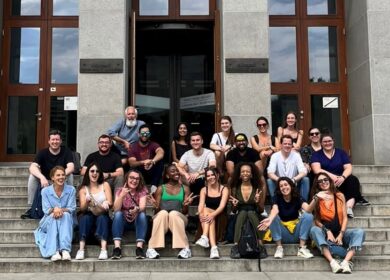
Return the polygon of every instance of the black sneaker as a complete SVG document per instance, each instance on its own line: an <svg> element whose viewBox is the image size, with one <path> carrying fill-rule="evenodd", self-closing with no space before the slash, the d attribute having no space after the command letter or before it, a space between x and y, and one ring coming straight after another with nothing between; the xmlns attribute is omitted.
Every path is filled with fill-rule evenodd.
<svg viewBox="0 0 390 280"><path fill-rule="evenodd" d="M363 197L361 197L360 200L356 201L358 202L356 203L364 206L368 206L372 204Z"/></svg>
<svg viewBox="0 0 390 280"><path fill-rule="evenodd" d="M30 215L30 210L27 211L19 217L22 219L32 219L32 217Z"/></svg>
<svg viewBox="0 0 390 280"><path fill-rule="evenodd" d="M121 254L121 248L117 247L116 246L113 250L112 259L120 259L122 257Z"/></svg>
<svg viewBox="0 0 390 280"><path fill-rule="evenodd" d="M241 257L239 252L238 249L238 245L233 245L232 249L231 247L230 258L233 259L239 259Z"/></svg>
<svg viewBox="0 0 390 280"><path fill-rule="evenodd" d="M260 250L259 254L259 258L262 259L267 258L268 256L266 249L264 245L259 245L259 252Z"/></svg>
<svg viewBox="0 0 390 280"><path fill-rule="evenodd" d="M136 259L144 259L145 257L145 253L143 249L144 248L138 247L136 249Z"/></svg>

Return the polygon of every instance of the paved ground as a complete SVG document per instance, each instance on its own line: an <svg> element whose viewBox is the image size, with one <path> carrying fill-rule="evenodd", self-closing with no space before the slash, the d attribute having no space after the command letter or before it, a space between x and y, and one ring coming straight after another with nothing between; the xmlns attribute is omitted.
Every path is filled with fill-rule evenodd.
<svg viewBox="0 0 390 280"><path fill-rule="evenodd" d="M128 280L182 280L195 280L199 279L204 280L235 280L239 279L252 280L272 280L276 279L301 280L321 280L344 279L363 280L369 279L372 280L377 280L390 279L390 271L382 271L378 272L372 271L358 271L349 275L337 274L337 275L330 272L273 272L261 273L255 272L241 273L116 273L112 272L108 273L19 273L7 273L9 274L0 273L0 279L5 280L91 280L115 280L119 279Z"/></svg>

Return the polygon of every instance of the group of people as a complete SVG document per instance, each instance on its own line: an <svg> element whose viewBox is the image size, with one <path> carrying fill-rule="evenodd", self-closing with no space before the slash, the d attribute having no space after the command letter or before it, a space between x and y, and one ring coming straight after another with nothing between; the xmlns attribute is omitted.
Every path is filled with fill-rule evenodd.
<svg viewBox="0 0 390 280"><path fill-rule="evenodd" d="M314 127L309 129L310 144L302 147L304 133L298 127L296 114L290 111L286 116L284 125L277 130L278 136L269 135L269 123L266 117L259 117L256 122L259 133L248 139L244 133L235 133L231 119L228 115L220 119L220 132L214 134L208 149L203 146L203 136L198 132L189 132L189 127L184 123L178 123L177 134L171 144L172 163L164 167L163 161L165 150L158 144L150 140L152 131L148 125L137 119L137 110L131 106L125 109L125 117L98 138L98 151L88 155L80 172L84 177L78 189L79 205L78 221L80 246L75 260L84 260L86 242L91 235L101 241L101 250L97 259L108 259L107 246L108 239L111 235L114 243L112 258L117 259L122 257L121 240L125 230L133 228L136 232L136 258L159 258L159 250L165 246L165 235L169 230L172 234L172 248L179 249L178 257L185 259L192 256L186 230L188 222L188 206L198 205L199 224L195 244L210 249L210 259L219 258L218 243L227 239L229 228L233 228L231 258L240 258L239 244L243 227L247 220L256 230L260 258L268 257L262 240L273 240L276 244L275 258L284 258L282 243L299 243L298 256L305 258L314 257L307 246L307 239L311 238L329 262L333 272L351 273L350 261L356 251L360 250L364 239L364 232L359 229L347 229L348 217L353 218L353 208L355 204L370 205L361 194L359 181L352 173L352 166L348 156L344 151L335 147L332 135ZM53 261L71 259L69 254L76 208L76 191L71 187L74 165L67 149L61 146L61 136L58 130L49 133L49 147L37 155L30 167L29 190L29 204L33 199L35 193L42 187L42 201L44 216L35 232L36 240L43 257L50 257ZM148 247L144 250L149 220L144 211L149 203L155 210ZM347 248L340 262L334 259L334 248L342 245ZM264 210L268 192L272 206L269 214ZM109 216L110 210L114 213L112 221ZM124 168L131 169L124 176ZM21 217L28 218L28 212Z"/></svg>

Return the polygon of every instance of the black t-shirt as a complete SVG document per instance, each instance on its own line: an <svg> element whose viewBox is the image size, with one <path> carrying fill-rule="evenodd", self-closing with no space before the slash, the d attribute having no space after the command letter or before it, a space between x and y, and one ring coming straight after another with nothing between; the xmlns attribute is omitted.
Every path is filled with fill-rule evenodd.
<svg viewBox="0 0 390 280"><path fill-rule="evenodd" d="M111 151L106 155L101 155L98 150L96 152L89 154L86 159L83 166L87 167L93 162L97 163L100 167L102 172L106 173L111 172L115 172L118 168L122 167L121 160L120 156L117 154Z"/></svg>
<svg viewBox="0 0 390 280"><path fill-rule="evenodd" d="M277 205L279 209L279 214L278 214L281 220L285 222L297 219L299 216L299 211L302 207L303 202L304 202L302 198L296 199L291 200L290 202L286 202L281 195L276 195L274 199L273 204Z"/></svg>
<svg viewBox="0 0 390 280"><path fill-rule="evenodd" d="M69 149L65 147L61 147L60 152L59 154L55 155L50 152L49 148L46 148L39 151L35 158L33 162L37 163L40 167L41 172L46 178L46 179L50 180L50 170L56 166L63 166L65 169L68 163L73 163L73 158L72 153Z"/></svg>
<svg viewBox="0 0 390 280"><path fill-rule="evenodd" d="M245 154L241 155L238 149L236 148L227 153L226 161L231 161L236 165L241 162L250 162L254 163L260 160L260 158L258 152L253 149L247 146Z"/></svg>

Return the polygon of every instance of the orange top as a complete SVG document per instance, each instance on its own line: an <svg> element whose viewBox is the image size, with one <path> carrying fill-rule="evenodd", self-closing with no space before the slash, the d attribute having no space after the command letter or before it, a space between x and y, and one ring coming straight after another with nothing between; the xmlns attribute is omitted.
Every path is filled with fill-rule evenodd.
<svg viewBox="0 0 390 280"><path fill-rule="evenodd" d="M327 221L331 221L334 217L335 215L335 211L334 198L330 201L326 201L322 199L320 199L318 203L319 203L319 209L321 220ZM337 209L339 221L340 226L343 220L343 214L344 204L342 200L341 201L341 197L340 193L339 193L335 195L338 197L337 202Z"/></svg>

